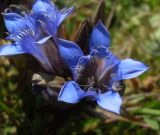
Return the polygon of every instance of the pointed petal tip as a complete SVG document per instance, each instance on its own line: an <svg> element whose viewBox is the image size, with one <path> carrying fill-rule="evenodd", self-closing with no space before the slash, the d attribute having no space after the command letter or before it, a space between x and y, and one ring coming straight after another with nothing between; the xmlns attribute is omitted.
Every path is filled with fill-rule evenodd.
<svg viewBox="0 0 160 135"><path fill-rule="evenodd" d="M27 53L23 51L25 50L21 50L23 49L19 46L17 46L10 44L6 44L0 47L0 56L10 56L20 54Z"/></svg>
<svg viewBox="0 0 160 135"><path fill-rule="evenodd" d="M94 48L100 45L106 47L107 49L110 45L110 35L108 30L107 27L105 27L101 21L100 19L98 22L93 29L93 30L90 37L89 41L90 51Z"/></svg>
<svg viewBox="0 0 160 135"><path fill-rule="evenodd" d="M128 58L128 59L121 60L121 62L119 66L120 72L122 74L121 77L122 75L122 80L130 79L133 78L137 77L142 74L150 68L143 63L139 61Z"/></svg>
<svg viewBox="0 0 160 135"><path fill-rule="evenodd" d="M58 14L57 27L59 27L66 17L70 15L73 11L75 8L74 6L70 8L65 10L66 9L62 9L60 12L59 10Z"/></svg>
<svg viewBox="0 0 160 135"><path fill-rule="evenodd" d="M61 89L58 97L58 101L62 101L68 103L75 104L77 103L83 98L84 94L84 93L78 85L78 83L77 85L74 81L70 81L66 83L65 83Z"/></svg>
<svg viewBox="0 0 160 135"><path fill-rule="evenodd" d="M122 102L122 100L120 96L117 92L109 91L103 94L99 94L98 96L99 96L97 100L98 105L104 109L108 110L109 111L113 112L117 114L120 114L120 109Z"/></svg>

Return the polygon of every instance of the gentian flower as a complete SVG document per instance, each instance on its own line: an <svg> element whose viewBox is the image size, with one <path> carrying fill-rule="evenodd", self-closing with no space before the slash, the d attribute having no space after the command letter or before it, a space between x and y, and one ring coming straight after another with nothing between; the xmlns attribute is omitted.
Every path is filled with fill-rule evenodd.
<svg viewBox="0 0 160 135"><path fill-rule="evenodd" d="M46 71L54 74L59 75L66 74L63 72L68 71L68 69L61 58L58 49L58 41L55 35L58 27L65 18L70 14L73 9L74 8L72 8L68 10L63 9L62 11L58 11L58 10L51 1L47 0L37 0L34 5L33 8L33 14L27 13L23 15L20 15L16 13L4 13L4 18L6 26L7 29L10 35L7 37L11 42L0 47L0 56L7 56L21 54L27 53L30 54L38 60L42 66ZM45 17L47 16L48 18ZM47 32L50 31L52 32Z"/></svg>
<svg viewBox="0 0 160 135"><path fill-rule="evenodd" d="M0 47L0 55L2 56L6 56L19 54L28 53L35 57L42 65L46 70L50 70L51 66L47 59L45 57L42 51L36 44L43 44L51 37L49 36L44 37L40 39L39 38L41 33L37 27L35 20L32 17L32 16L27 15L23 17L15 13L6 13L5 15L4 13L5 22L7 29L8 30L10 34L8 38L9 40L13 40L15 42L7 44Z"/></svg>
<svg viewBox="0 0 160 135"><path fill-rule="evenodd" d="M57 31L57 29L66 17L72 13L74 9L74 7L72 7L68 9L65 8L59 11L56 7L52 2L51 0L36 0L36 2L34 4L32 10L34 16L35 14L36 19L39 20L40 23L43 24L47 31L50 35L56 35Z"/></svg>
<svg viewBox="0 0 160 135"><path fill-rule="evenodd" d="M110 37L109 33L104 25L99 21L92 31L90 36L89 43L89 53L87 56L81 55L78 61L73 62L69 61L69 55L63 54L60 49L61 54L66 63L70 68L74 75L74 79L65 83L61 89L59 95L58 100L61 101L74 104L79 102L82 98L88 98L91 100L96 100L99 106L105 109L113 112L119 114L122 101L120 94L119 95L118 90L122 88L120 84L122 80L130 79L138 76L144 72L148 69L143 63L129 58L127 59L121 60L114 55L109 49L110 45ZM77 54L82 54L82 50L77 50L71 52L72 57Z"/></svg>

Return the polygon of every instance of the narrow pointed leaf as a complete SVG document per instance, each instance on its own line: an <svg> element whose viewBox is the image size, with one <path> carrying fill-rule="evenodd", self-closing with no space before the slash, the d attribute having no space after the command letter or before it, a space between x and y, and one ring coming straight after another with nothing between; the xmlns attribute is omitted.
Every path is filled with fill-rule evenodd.
<svg viewBox="0 0 160 135"><path fill-rule="evenodd" d="M88 54L89 52L89 38L92 30L92 26L91 22L87 19L82 23L82 25L77 34L76 37L75 41L80 47L84 53L84 54Z"/></svg>
<svg viewBox="0 0 160 135"><path fill-rule="evenodd" d="M96 14L93 20L93 24L96 25L97 24L100 19L102 23L105 23L105 5L104 0L100 0Z"/></svg>

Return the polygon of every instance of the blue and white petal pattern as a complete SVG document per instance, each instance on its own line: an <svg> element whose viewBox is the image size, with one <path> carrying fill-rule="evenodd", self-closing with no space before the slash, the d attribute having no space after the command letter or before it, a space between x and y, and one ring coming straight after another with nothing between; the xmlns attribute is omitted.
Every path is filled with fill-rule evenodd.
<svg viewBox="0 0 160 135"><path fill-rule="evenodd" d="M26 13L22 15L20 15L16 13L4 13L4 19L9 35L7 38L9 40L14 41L14 43L8 44L5 45L0 47L0 55L3 56L7 56L20 54L27 53L35 57L40 63L43 67L43 68L49 72L53 71L55 74L55 72L60 74L64 71L60 71L61 67L60 68L57 66L65 66L62 61L59 55L57 44L57 41L55 44L55 40L57 40L56 35L58 27L62 22L73 10L73 8L68 9L64 9L60 11L54 5L51 0L36 0L34 4L32 9L32 13ZM61 52L65 53L66 56L68 61L72 61L68 63L68 67L73 61L75 67L77 59L82 55L83 55L81 50L77 47L71 45L69 48L62 45L60 48ZM73 55L69 55L67 49L74 51L78 48L80 52L80 53L73 57ZM64 44L68 45L66 40ZM56 56L50 54L54 53Z"/></svg>
<svg viewBox="0 0 160 135"><path fill-rule="evenodd" d="M58 100L61 101L69 103L75 103L79 102L82 98L86 98L88 97L92 100L96 100L98 105L103 108L109 111L113 112L117 114L120 114L120 109L122 104L122 100L121 97L117 91L116 93L113 89L113 85L118 81L119 81L136 77L140 75L148 69L148 67L146 66L141 62L130 59L121 60L116 57L109 49L110 43L110 37L109 33L103 24L99 21L91 33L90 39L89 42L90 54L86 56L81 56L77 62L73 62L75 67L75 63L77 63L76 72L74 80L67 83L62 87ZM71 53L73 54L72 58L73 57L77 55L77 52L73 49ZM73 68L72 64L73 64L68 62L67 58L63 58L69 64L71 69ZM68 46L70 45L65 45Z"/></svg>
<svg viewBox="0 0 160 135"><path fill-rule="evenodd" d="M141 62L130 59L120 60L109 50L110 44L110 36L108 31L106 27L99 21L91 33L89 40L89 54L85 57L79 46L72 42L56 38L57 29L64 19L70 14L71 14L74 8L72 7L68 9L63 9L59 11L55 6L50 0L36 0L33 6L32 10L32 14L27 14L23 16L19 15L15 13L5 13L4 16L6 27L10 35L8 38L14 40L14 44L6 44L0 47L0 56L7 56L21 54L26 53L30 54L36 58L47 71L53 71L57 72L61 74L60 69L66 69L58 66L67 66L72 71L73 77L73 81L66 82L61 89L58 100L61 101L74 104L79 102L82 98L88 98L92 100L96 100L98 105L105 109L113 112L119 114L122 100L118 92L113 91L113 87L114 82L127 79L130 79L138 76L145 72L149 68ZM61 58L63 59L61 62Z"/></svg>
<svg viewBox="0 0 160 135"><path fill-rule="evenodd" d="M6 26L10 34L8 38L9 39L14 40L14 42L13 44L5 45L0 47L0 55L3 56L15 55L19 54L26 53L30 54L36 58L46 70L51 70L52 68L50 63L43 52L40 47L35 44L44 44L50 37L51 36L45 37L41 33L40 27L38 27L36 22L32 15L27 14L23 16L23 17L17 14L13 13L6 13L4 15Z"/></svg>

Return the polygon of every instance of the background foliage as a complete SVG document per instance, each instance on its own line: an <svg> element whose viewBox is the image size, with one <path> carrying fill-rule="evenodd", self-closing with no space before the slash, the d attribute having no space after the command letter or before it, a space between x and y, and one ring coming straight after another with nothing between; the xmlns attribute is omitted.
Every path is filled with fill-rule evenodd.
<svg viewBox="0 0 160 135"><path fill-rule="evenodd" d="M105 10L106 14L105 19L106 24L109 28L112 40L112 49L119 57L124 58L129 57L140 60L147 64L150 68L147 73L137 78L126 82L127 88L124 97L124 101L122 111L122 116L116 116L108 112L102 112L96 107L96 112L88 108L81 103L72 108L61 110L51 107L45 102L41 96L35 96L33 92L32 92L30 79L35 69L35 61L30 57L26 55L24 56L8 58L0 58L0 134L5 135L55 135L62 135L69 134L74 135L87 134L104 135L102 134L115 135L117 134L122 135L160 135L160 96L159 92L160 88L160 65L159 67L160 59L160 7L159 9L160 1L158 0L136 0L132 1L124 0L105 0ZM56 0L56 4L60 7L75 5L76 9L74 13L64 22L61 28L66 39L74 40L77 30L85 18L92 18L96 9L99 0L66 0L68 1L60 0ZM11 4L21 4L31 9L32 0L14 1L5 0L0 3L0 10L1 12ZM0 16L0 45L5 43L6 30L4 24L2 16Z"/></svg>

